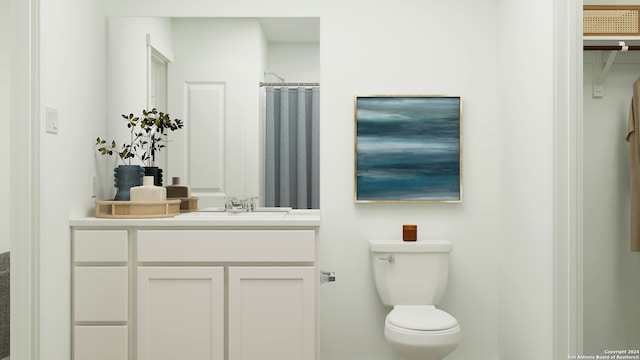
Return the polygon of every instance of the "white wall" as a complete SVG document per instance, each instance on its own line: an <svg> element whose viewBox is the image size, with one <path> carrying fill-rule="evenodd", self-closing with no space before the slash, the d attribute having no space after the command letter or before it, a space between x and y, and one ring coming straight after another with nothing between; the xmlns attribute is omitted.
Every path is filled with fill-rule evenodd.
<svg viewBox="0 0 640 360"><path fill-rule="evenodd" d="M91 177L94 173L94 144L96 136L106 132L106 20L97 1L76 0L40 1L41 10L40 33L41 80L40 97L42 107L40 117L44 121L44 107L49 106L59 110L59 133L55 135L41 132L40 151L40 245L39 250L40 264L40 347L43 358L58 359L69 359L70 277L70 249L68 221L70 217L86 216L92 213L94 204L90 196ZM40 129L45 129L42 122Z"/></svg>
<svg viewBox="0 0 640 360"><path fill-rule="evenodd" d="M583 245L584 261L584 354L603 354L604 349L630 349L637 347L640 336L640 307L640 282L637 277L640 272L640 254L629 252L630 223L630 174L628 164L628 148L625 140L628 121L630 101L633 93L633 82L640 77L640 54L634 52L618 55L605 81L605 95L601 98L592 98L592 89L595 52L584 52L584 117L583 121L584 151L584 241ZM609 53L604 52L605 60Z"/></svg>
<svg viewBox="0 0 640 360"><path fill-rule="evenodd" d="M10 61L9 54L11 34L10 33L10 0L0 0L0 127L4 130L0 132L0 154L4 154L0 159L0 168L8 170L10 166L10 156L8 156L10 148L10 128L11 124L10 109ZM10 177L6 171L0 177L0 199L4 199L0 205L0 254L10 250L10 217L9 208L10 204L8 200L10 196Z"/></svg>
<svg viewBox="0 0 640 360"><path fill-rule="evenodd" d="M337 272L337 282L320 288L322 360L389 360L398 358L383 339L383 322L387 309L380 304L372 283L367 246L368 238L399 237L402 223L418 223L421 238L449 238L454 244L448 290L440 306L458 319L463 331L462 344L448 360L550 359L552 344L552 194L553 102L552 1L490 1L458 0L454 2L401 0L391 7L387 1L366 1L301 3L295 0L281 0L277 6L256 0L235 1L106 0L100 1L62 0L42 3L42 103L60 109L61 133L42 137L42 293L41 353L54 360L69 359L69 244L68 217L92 213L91 199L87 196L90 175L94 173L93 141L100 131L106 131L106 20L103 15L218 16L321 16L321 103L321 194L320 267ZM460 94L463 102L463 170L464 202L460 204L353 204L354 154L353 95L378 94Z"/></svg>
<svg viewBox="0 0 640 360"><path fill-rule="evenodd" d="M328 360L398 359L398 355L389 349L383 336L384 318L389 310L380 304L372 282L367 241L372 238L400 238L402 223L416 223L421 238L446 238L454 242L448 288L439 307L456 317L462 329L462 343L449 359L498 359L498 242L500 238L501 195L500 191L501 139L498 89L497 2L460 1L456 2L397 2L393 8L377 3L358 4L321 16L321 81L322 85L321 128L321 201L322 221L320 241L322 267L336 272L337 283L321 288L322 358ZM462 132L463 144L462 161L464 202L460 204L354 204L354 151L353 96L371 94L445 94L462 96ZM478 18L486 19L486 26L470 28Z"/></svg>

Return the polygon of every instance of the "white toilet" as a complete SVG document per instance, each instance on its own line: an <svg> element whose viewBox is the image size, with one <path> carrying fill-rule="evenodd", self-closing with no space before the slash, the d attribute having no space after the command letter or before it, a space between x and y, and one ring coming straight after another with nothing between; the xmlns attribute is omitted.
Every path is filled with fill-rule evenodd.
<svg viewBox="0 0 640 360"><path fill-rule="evenodd" d="M456 319L449 314L434 307L442 298L448 280L449 254L452 250L452 242L444 240L435 240L408 242L397 240L370 240L370 250L374 279L378 294L383 304L394 307L387 316L385 322L385 337L390 346L400 354L403 360L442 360L457 348L461 338L461 331Z"/></svg>

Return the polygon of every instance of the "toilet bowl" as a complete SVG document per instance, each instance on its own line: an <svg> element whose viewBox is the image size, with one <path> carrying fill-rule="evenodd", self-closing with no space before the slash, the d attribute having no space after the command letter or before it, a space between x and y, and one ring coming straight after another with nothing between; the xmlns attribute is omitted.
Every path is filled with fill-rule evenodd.
<svg viewBox="0 0 640 360"><path fill-rule="evenodd" d="M441 360L456 349L461 339L461 331L455 318L449 314L430 305L405 305L396 307L386 316L384 333L387 343L402 356L402 360Z"/></svg>

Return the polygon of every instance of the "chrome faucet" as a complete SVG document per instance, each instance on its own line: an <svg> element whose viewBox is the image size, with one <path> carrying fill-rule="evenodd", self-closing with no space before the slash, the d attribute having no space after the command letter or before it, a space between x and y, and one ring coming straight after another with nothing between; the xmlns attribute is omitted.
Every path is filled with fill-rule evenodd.
<svg viewBox="0 0 640 360"><path fill-rule="evenodd" d="M258 197L252 197L244 199L238 198L233 196L231 197L227 197L225 203L225 211L230 212L250 212L256 210Z"/></svg>

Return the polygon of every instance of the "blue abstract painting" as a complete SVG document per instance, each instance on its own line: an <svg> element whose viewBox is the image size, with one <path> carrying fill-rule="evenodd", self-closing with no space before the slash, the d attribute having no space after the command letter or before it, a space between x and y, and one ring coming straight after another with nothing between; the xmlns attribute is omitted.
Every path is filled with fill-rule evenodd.
<svg viewBox="0 0 640 360"><path fill-rule="evenodd" d="M355 96L356 145L356 202L381 201L436 201L461 202L461 108L460 97L435 96Z"/></svg>

